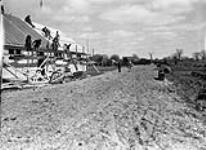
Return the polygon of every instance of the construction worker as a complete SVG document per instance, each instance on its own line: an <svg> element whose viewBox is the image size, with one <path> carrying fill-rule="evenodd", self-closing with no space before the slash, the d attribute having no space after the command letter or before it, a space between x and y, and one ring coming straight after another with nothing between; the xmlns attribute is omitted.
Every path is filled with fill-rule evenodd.
<svg viewBox="0 0 206 150"><path fill-rule="evenodd" d="M129 73L130 72L133 65L130 59L128 62Z"/></svg>
<svg viewBox="0 0 206 150"><path fill-rule="evenodd" d="M5 6L1 5L1 14L4 15L5 13L4 7Z"/></svg>
<svg viewBox="0 0 206 150"><path fill-rule="evenodd" d="M59 41L60 37L58 31L56 31L56 35L53 40L52 46L53 50L57 51L59 46L60 46Z"/></svg>
<svg viewBox="0 0 206 150"><path fill-rule="evenodd" d="M28 24L32 26L32 28L35 28L35 25L33 25L31 19L30 15L29 15L25 17L25 22L29 23Z"/></svg>
<svg viewBox="0 0 206 150"><path fill-rule="evenodd" d="M32 40L30 35L27 35L26 38L25 43L25 47L27 51L28 51L32 49Z"/></svg>
<svg viewBox="0 0 206 150"><path fill-rule="evenodd" d="M120 60L117 64L118 70L118 72L121 72L121 64Z"/></svg>
<svg viewBox="0 0 206 150"><path fill-rule="evenodd" d="M56 36L55 36L59 41L60 38L60 36L57 30L56 32Z"/></svg>
<svg viewBox="0 0 206 150"><path fill-rule="evenodd" d="M43 30L42 31L45 33L45 37L46 37L50 40L52 38L50 30L46 27L45 27L41 29Z"/></svg>
<svg viewBox="0 0 206 150"><path fill-rule="evenodd" d="M40 48L42 40L40 39L36 39L38 40L34 40L32 43L33 48L36 50Z"/></svg>

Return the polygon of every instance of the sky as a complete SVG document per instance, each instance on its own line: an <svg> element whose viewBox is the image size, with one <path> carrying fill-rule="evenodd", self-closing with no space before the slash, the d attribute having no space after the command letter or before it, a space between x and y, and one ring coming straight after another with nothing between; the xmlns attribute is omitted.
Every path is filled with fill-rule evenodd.
<svg viewBox="0 0 206 150"><path fill-rule="evenodd" d="M115 54L122 56L131 56L132 54L136 54L140 57L149 58L149 53L152 53L154 58L160 58L170 56L178 49L183 49L184 56L192 56L192 53L204 49L205 45L206 15L206 0L43 0L43 7L40 7L40 0L5 0L4 3L6 12L14 15L23 18L28 14L30 14L33 21L59 29L66 34L81 44L90 45L90 49L94 49L96 53L102 53L110 55Z"/></svg>

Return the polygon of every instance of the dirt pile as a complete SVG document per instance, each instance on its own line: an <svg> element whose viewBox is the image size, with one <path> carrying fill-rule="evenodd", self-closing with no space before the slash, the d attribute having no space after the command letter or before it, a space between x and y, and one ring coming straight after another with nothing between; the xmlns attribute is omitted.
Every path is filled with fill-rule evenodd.
<svg viewBox="0 0 206 150"><path fill-rule="evenodd" d="M153 66L140 66L134 68L129 73L125 68L122 73L111 72L98 76L71 83L46 87L40 89L19 91L3 94L3 102L2 129L0 149L68 149L79 150L77 149L92 150L111 149L120 150L135 149L141 150L165 149L163 150L178 149L184 150L193 149L206 149L206 123L201 118L200 114L191 108L177 95L175 90L171 83L158 81L154 80L155 72Z"/></svg>

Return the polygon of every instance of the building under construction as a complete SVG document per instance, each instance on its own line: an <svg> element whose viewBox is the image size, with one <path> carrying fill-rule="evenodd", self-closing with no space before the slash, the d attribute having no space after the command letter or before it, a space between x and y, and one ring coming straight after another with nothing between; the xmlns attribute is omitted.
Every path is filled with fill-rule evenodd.
<svg viewBox="0 0 206 150"><path fill-rule="evenodd" d="M87 57L86 47L78 44L73 40L64 35L61 31L53 28L29 21L21 19L12 15L8 14L4 14L3 17L5 39L4 46L4 56L3 60L4 64L3 71L3 77L4 81L12 81L16 80L20 81L35 82L40 81L51 82L52 77L56 72L56 76L63 76L61 75L68 71L71 77L75 74L80 74L86 71ZM30 38L30 49L26 45L26 41L29 36ZM58 40L56 44L56 48L54 43L56 36Z"/></svg>

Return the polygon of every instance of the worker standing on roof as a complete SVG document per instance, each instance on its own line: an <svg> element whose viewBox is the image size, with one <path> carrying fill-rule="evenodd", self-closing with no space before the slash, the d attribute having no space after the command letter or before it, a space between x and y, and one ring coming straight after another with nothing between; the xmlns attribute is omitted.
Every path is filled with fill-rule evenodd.
<svg viewBox="0 0 206 150"><path fill-rule="evenodd" d="M4 12L4 7L5 6L1 5L1 14L4 15L5 11Z"/></svg>
<svg viewBox="0 0 206 150"><path fill-rule="evenodd" d="M25 22L29 23L28 24L32 26L32 28L35 28L35 25L33 25L31 19L30 15L29 15L25 17Z"/></svg>
<svg viewBox="0 0 206 150"><path fill-rule="evenodd" d="M70 45L67 45L66 49L67 53L67 55L70 55L70 48L72 44L68 44Z"/></svg>
<svg viewBox="0 0 206 150"><path fill-rule="evenodd" d="M56 32L56 36L55 36L59 41L60 38L60 36L57 30Z"/></svg>
<svg viewBox="0 0 206 150"><path fill-rule="evenodd" d="M43 27L45 28L42 28L42 30L45 34L45 38L46 36L49 40L53 37L51 37L51 32L47 27Z"/></svg>

